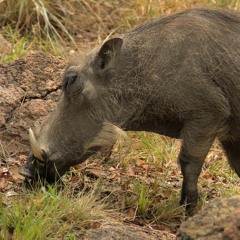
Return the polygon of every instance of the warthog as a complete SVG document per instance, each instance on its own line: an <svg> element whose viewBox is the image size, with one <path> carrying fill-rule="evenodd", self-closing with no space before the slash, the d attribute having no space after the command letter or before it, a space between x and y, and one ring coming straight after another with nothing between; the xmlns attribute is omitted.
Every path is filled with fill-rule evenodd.
<svg viewBox="0 0 240 240"><path fill-rule="evenodd" d="M63 78L63 92L54 111L38 133L30 130L30 137L32 152L21 172L24 176L35 179L37 176L51 182L58 180L71 166L82 162L94 153L103 147L114 144L118 135L124 131L148 131L183 140L178 159L183 176L182 190L180 204L186 203L188 213L192 212L196 206L198 197L197 184L204 160L215 138L219 138L231 166L240 177L240 13L232 11L204 9L192 9L159 19L151 21L127 33L106 41L102 46L91 51L77 64L68 65Z"/></svg>

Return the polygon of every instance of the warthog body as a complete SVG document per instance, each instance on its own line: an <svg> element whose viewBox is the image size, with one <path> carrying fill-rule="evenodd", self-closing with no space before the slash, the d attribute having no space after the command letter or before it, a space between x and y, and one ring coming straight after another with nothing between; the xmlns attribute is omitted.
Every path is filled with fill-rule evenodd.
<svg viewBox="0 0 240 240"><path fill-rule="evenodd" d="M83 161L102 147L113 144L121 130L142 131L148 131L176 138L182 139L182 144L179 159L183 176L182 194L180 204L187 203L187 209L190 213L195 208L198 196L197 191L197 182L205 158L215 138L219 139L233 169L240 175L240 13L231 11L200 9L193 9L146 23L132 31L107 41L99 48L95 49L86 55L80 63L68 66L63 79L63 92L55 110L50 116L48 121L42 128L39 134L30 133L32 148L32 155L22 170L22 174L29 177L39 176L51 182L55 181L72 166Z"/></svg>

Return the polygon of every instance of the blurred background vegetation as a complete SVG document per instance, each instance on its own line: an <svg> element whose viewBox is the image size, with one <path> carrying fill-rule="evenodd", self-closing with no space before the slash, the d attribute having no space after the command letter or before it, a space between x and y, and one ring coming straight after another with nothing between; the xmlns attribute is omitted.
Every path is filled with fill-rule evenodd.
<svg viewBox="0 0 240 240"><path fill-rule="evenodd" d="M238 9L240 5L239 0L135 0L46 0L0 0L0 17L1 37L4 43L8 45L8 48L4 48L1 54L2 62L13 60L24 55L27 50L32 50L41 49L52 54L57 55L67 54L71 51L82 50L87 46L95 45L96 43L101 42L108 36L127 31L140 24L148 20L164 15L189 8L196 7L216 7L232 9Z"/></svg>

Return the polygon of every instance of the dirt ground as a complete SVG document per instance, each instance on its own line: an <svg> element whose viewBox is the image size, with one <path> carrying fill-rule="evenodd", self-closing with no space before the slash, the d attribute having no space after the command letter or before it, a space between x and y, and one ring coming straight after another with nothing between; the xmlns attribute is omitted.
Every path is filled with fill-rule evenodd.
<svg viewBox="0 0 240 240"><path fill-rule="evenodd" d="M41 123L46 120L46 116L51 112L61 92L61 81L66 62L62 59L40 53L36 53L27 56L14 62L0 65L0 161L0 191L6 204L11 197L18 194L22 191L22 186L24 178L17 173L21 165L22 166L28 155L29 150L28 133L29 127L33 127L35 122ZM129 221L120 223L109 223L104 225L100 228L89 231L87 239L176 239L171 229L157 230L163 228L159 226L155 229L140 226L139 222L133 222ZM106 175L112 167L108 164L102 164L100 172L93 168L84 167L82 173L87 175L94 179L100 176L105 178L107 182L110 178L114 179L117 173L111 170L111 173ZM110 180L107 192L117 188L116 181ZM70 182L79 184L79 178L73 177ZM120 181L125 181L126 176L119 174L122 178ZM81 169L81 165L77 168ZM120 197L117 194L116 198ZM112 234L114 231L114 238Z"/></svg>

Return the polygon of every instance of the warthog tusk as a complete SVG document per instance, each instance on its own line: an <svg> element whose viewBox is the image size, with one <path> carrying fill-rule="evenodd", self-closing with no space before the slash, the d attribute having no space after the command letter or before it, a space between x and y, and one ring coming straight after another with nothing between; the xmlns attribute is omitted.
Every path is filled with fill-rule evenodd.
<svg viewBox="0 0 240 240"><path fill-rule="evenodd" d="M30 127L29 132L29 139L30 143L33 156L39 160L43 162L44 160L42 156L43 152L43 151L39 146L35 137L33 130Z"/></svg>

